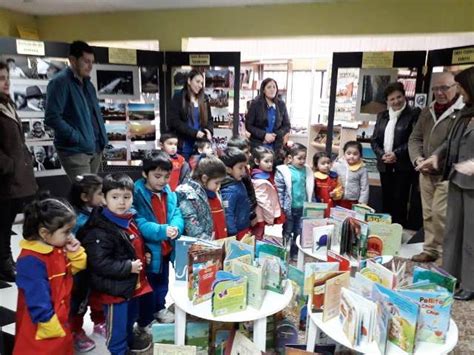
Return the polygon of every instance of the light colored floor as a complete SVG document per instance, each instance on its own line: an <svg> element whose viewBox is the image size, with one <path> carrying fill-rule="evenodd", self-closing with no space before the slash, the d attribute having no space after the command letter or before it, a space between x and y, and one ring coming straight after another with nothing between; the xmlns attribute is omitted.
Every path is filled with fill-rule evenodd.
<svg viewBox="0 0 474 355"><path fill-rule="evenodd" d="M96 348L86 354L95 355L104 355L109 353L106 348L104 338L93 334L93 324L88 314L85 315L84 322L84 329L96 343ZM0 304L6 308L14 310L16 309L17 295L17 289L14 283L10 288L0 289ZM16 235L12 237L12 248L15 259L18 255L20 250L19 243L22 237L22 226L18 224L13 226L13 229ZM404 255L399 255L402 257L408 258L422 251L422 243L416 244L408 244L404 250ZM266 233L272 235L281 236L281 226L274 226L266 229ZM14 324L3 327L3 331L14 335L15 329ZM170 280L174 280L174 270L171 266L170 271ZM167 299L167 305L171 305L172 301L168 294Z"/></svg>

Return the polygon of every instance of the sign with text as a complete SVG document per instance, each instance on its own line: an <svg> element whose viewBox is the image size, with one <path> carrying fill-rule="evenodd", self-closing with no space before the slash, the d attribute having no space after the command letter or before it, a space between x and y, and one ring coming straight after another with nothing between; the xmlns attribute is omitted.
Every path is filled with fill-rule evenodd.
<svg viewBox="0 0 474 355"><path fill-rule="evenodd" d="M364 52L362 60L362 68L392 68L393 64L394 52Z"/></svg>
<svg viewBox="0 0 474 355"><path fill-rule="evenodd" d="M118 64L122 64L137 65L137 51L134 49L113 48L109 48L109 63Z"/></svg>
<svg viewBox="0 0 474 355"><path fill-rule="evenodd" d="M210 65L210 54L190 54L189 57L189 64L192 66L206 66Z"/></svg>
<svg viewBox="0 0 474 355"><path fill-rule="evenodd" d="M468 47L470 48L465 48L461 49L453 50L452 59L452 64L457 64L474 63L474 47Z"/></svg>
<svg viewBox="0 0 474 355"><path fill-rule="evenodd" d="M44 56L45 54L45 47L44 42L39 41L25 40L21 39L17 39L16 41L17 51L18 54L28 55L39 56Z"/></svg>

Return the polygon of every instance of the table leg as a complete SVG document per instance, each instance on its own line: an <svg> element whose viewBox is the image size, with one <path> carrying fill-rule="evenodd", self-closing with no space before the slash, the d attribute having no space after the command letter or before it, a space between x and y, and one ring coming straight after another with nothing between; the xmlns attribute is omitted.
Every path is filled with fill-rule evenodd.
<svg viewBox="0 0 474 355"><path fill-rule="evenodd" d="M316 339L318 331L317 327L315 323L311 318L309 314L308 313L307 331L307 335L306 333L307 338L306 340L307 344L306 351L313 352L314 352L315 347L316 343Z"/></svg>
<svg viewBox="0 0 474 355"><path fill-rule="evenodd" d="M186 312L179 307L175 304L175 345L185 345L185 339L186 319Z"/></svg>
<svg viewBox="0 0 474 355"><path fill-rule="evenodd" d="M297 263L297 267L299 270L303 270L304 260L304 254L300 248L298 250Z"/></svg>
<svg viewBox="0 0 474 355"><path fill-rule="evenodd" d="M261 318L254 321L254 328L253 330L254 334L253 338L254 342L260 351L266 351L266 331L267 321L266 317L262 318Z"/></svg>

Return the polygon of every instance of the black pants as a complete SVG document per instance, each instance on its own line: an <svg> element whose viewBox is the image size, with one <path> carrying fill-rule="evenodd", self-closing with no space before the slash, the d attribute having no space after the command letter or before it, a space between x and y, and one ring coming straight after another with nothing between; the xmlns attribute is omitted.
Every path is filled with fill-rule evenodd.
<svg viewBox="0 0 474 355"><path fill-rule="evenodd" d="M408 211L408 203L412 186L415 178L415 171L406 172L394 171L390 171L388 172L380 173L382 190L383 212L392 215L392 223L398 223L405 227L407 223Z"/></svg>
<svg viewBox="0 0 474 355"><path fill-rule="evenodd" d="M0 261L8 259L11 255L11 236L12 226L14 222L16 215L21 212L26 204L27 203L32 200L33 197L29 197L25 198L18 198L14 199L0 200Z"/></svg>

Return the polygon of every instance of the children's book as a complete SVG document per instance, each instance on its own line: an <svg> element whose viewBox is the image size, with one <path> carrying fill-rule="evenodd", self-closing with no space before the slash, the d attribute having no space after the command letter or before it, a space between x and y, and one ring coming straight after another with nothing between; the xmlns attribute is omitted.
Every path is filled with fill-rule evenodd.
<svg viewBox="0 0 474 355"><path fill-rule="evenodd" d="M350 289L363 297L368 298L366 299L371 299L373 291L373 289L374 281L365 276L359 272L356 272L354 278L351 278Z"/></svg>
<svg viewBox="0 0 474 355"><path fill-rule="evenodd" d="M335 207L330 209L330 217L337 220L342 221L343 221L347 218L356 218L357 213L355 211L338 206Z"/></svg>
<svg viewBox="0 0 474 355"><path fill-rule="evenodd" d="M375 209L372 208L364 204L355 204L352 206L352 210L356 212L356 218L362 221L365 221L365 218L366 214L371 213L375 213Z"/></svg>
<svg viewBox="0 0 474 355"><path fill-rule="evenodd" d="M341 323L343 332L352 346L357 345L357 336L359 329L360 316L357 310L357 305L354 300L350 296L348 290L344 288L341 292L339 319Z"/></svg>
<svg viewBox="0 0 474 355"><path fill-rule="evenodd" d="M153 349L153 354L156 355L197 355L197 348L194 346L189 346L175 345L155 343Z"/></svg>
<svg viewBox="0 0 474 355"><path fill-rule="evenodd" d="M287 267L288 263L287 256L287 249L284 247L275 245L260 241L256 241L256 258L260 258L261 254L263 253L275 256L281 261L281 270L284 278L288 277L287 276Z"/></svg>
<svg viewBox="0 0 474 355"><path fill-rule="evenodd" d="M210 324L208 321L195 321L191 322L187 322L185 332L185 345L192 346L196 346L198 355L202 355L209 354L209 346Z"/></svg>
<svg viewBox="0 0 474 355"><path fill-rule="evenodd" d="M342 288L348 288L350 280L350 272L347 271L335 277L328 279L325 283L324 299L323 312L323 322L327 321L338 316L339 312L341 294ZM316 284L315 287L316 290Z"/></svg>
<svg viewBox="0 0 474 355"><path fill-rule="evenodd" d="M236 240L236 236L232 236L224 238L223 238L211 241L217 245L224 246L226 256L228 254L229 250L229 245L231 241L235 241Z"/></svg>
<svg viewBox="0 0 474 355"><path fill-rule="evenodd" d="M226 255L226 259L228 260L233 259L239 257L243 255L251 255L252 261L254 258L254 246L234 240L233 240L229 242L229 246Z"/></svg>
<svg viewBox="0 0 474 355"><path fill-rule="evenodd" d="M324 212L327 208L327 204L325 203L304 202L303 207L303 216L305 217L318 218L324 218Z"/></svg>
<svg viewBox="0 0 474 355"><path fill-rule="evenodd" d="M332 271L330 272L318 272L314 274L314 280L313 287L312 291L310 295L311 301L311 312L323 312L324 307L325 303L326 285L327 281L333 278L340 276L339 282L341 282L345 285L349 286L349 281L350 273L346 271Z"/></svg>
<svg viewBox="0 0 474 355"><path fill-rule="evenodd" d="M370 296L377 306L376 317L376 322L375 327L374 338L381 354L385 354L386 350L388 334L390 327L390 319L391 317L389 304L388 297L382 293L377 288L373 287L371 296Z"/></svg>
<svg viewBox="0 0 474 355"><path fill-rule="evenodd" d="M322 248L326 248L326 250L330 250L331 241L334 235L335 229L335 225L325 225L327 226L313 227L313 242L312 249L314 254Z"/></svg>
<svg viewBox="0 0 474 355"><path fill-rule="evenodd" d="M223 270L228 272L232 272L232 264L237 261L245 263L251 265L253 261L252 258L253 257L249 254L247 254L228 260L230 259L225 259L223 265Z"/></svg>
<svg viewBox="0 0 474 355"><path fill-rule="evenodd" d="M261 252L259 258L259 264L263 268L264 289L272 291L282 294L284 293L284 289L282 283L284 278L282 268L282 261L277 257L273 255L268 254Z"/></svg>
<svg viewBox="0 0 474 355"><path fill-rule="evenodd" d="M175 342L175 327L174 323L153 323L151 329L153 342L155 343L170 344L174 344Z"/></svg>
<svg viewBox="0 0 474 355"><path fill-rule="evenodd" d="M454 301L452 293L443 288L438 286L433 290L429 290L426 284L421 290L413 289L399 289L398 292L418 303L420 307L420 316L417 328L417 341L421 341L440 344L444 344L449 327L451 315L451 309Z"/></svg>
<svg viewBox="0 0 474 355"><path fill-rule="evenodd" d="M288 279L294 282L298 287L298 294L303 297L304 291L305 274L303 271L292 265L289 265L288 270Z"/></svg>
<svg viewBox="0 0 474 355"><path fill-rule="evenodd" d="M392 224L392 220L391 215L387 214L379 213L367 213L365 216L365 220L367 223L371 222L375 222L388 224Z"/></svg>
<svg viewBox="0 0 474 355"><path fill-rule="evenodd" d="M414 352L414 350L416 339L416 331L420 308L417 303L403 295L376 283L373 288L388 297L386 305L389 307L391 316L390 319L390 325L388 333L388 341L398 347L402 350L410 354Z"/></svg>
<svg viewBox="0 0 474 355"><path fill-rule="evenodd" d="M262 351L259 350L256 344L255 344L248 338L239 331L235 331L231 336L229 340L229 344L226 348L225 355L262 355Z"/></svg>
<svg viewBox="0 0 474 355"><path fill-rule="evenodd" d="M366 257L367 251L368 226L366 223L351 217L344 219L341 231L340 254L343 255L345 254L357 260L359 260Z"/></svg>
<svg viewBox="0 0 474 355"><path fill-rule="evenodd" d="M441 268L432 266L429 270L418 266L415 266L413 270L413 283L424 280L434 283L448 290L449 292L454 293L456 285L457 279L451 275Z"/></svg>
<svg viewBox="0 0 474 355"><path fill-rule="evenodd" d="M239 261L235 261L232 265L232 274L244 277L248 280L247 291L247 301L248 305L253 307L257 309L260 309L263 302L265 296L264 271L263 267L255 266L244 263Z"/></svg>
<svg viewBox="0 0 474 355"><path fill-rule="evenodd" d="M398 255L401 248L403 227L399 224L389 224L378 222L369 222L368 225L369 234L368 238L367 257L371 257L385 255Z"/></svg>
<svg viewBox="0 0 474 355"><path fill-rule="evenodd" d="M256 242L255 236L250 234L246 234L241 240L242 243L252 246L254 249L255 247L255 240Z"/></svg>
<svg viewBox="0 0 474 355"><path fill-rule="evenodd" d="M188 252L190 245L194 244L198 239L193 237L183 236L175 240L175 277L177 281L186 281L188 276Z"/></svg>
<svg viewBox="0 0 474 355"><path fill-rule="evenodd" d="M361 275L362 275L376 283L383 285L385 287L392 289L397 285L397 281L395 273L387 268L383 265L368 260L366 267L360 270Z"/></svg>
<svg viewBox="0 0 474 355"><path fill-rule="evenodd" d="M303 295L309 295L312 293L314 282L314 274L317 272L340 271L340 265L338 261L333 261L329 262L313 262L304 264L304 278ZM346 270L341 270L344 271Z"/></svg>
<svg viewBox="0 0 474 355"><path fill-rule="evenodd" d="M327 225L327 220L325 219L319 219L307 217L303 217L302 220L301 244L302 249L303 248L311 248L313 244L313 228Z"/></svg>
<svg viewBox="0 0 474 355"><path fill-rule="evenodd" d="M335 252L328 249L327 254L327 262L337 262L339 265L339 271L350 271L351 269L351 264L350 259Z"/></svg>
<svg viewBox="0 0 474 355"><path fill-rule="evenodd" d="M226 322L217 322L213 321L211 324L211 332L210 341L212 348L210 353L216 355L224 355L226 346L229 339L231 333L234 328L234 324Z"/></svg>
<svg viewBox="0 0 474 355"><path fill-rule="evenodd" d="M223 271L218 271L212 287L213 288L212 301L212 312L214 316L221 316L227 314L239 312L245 310L247 306L247 277L236 275Z"/></svg>

